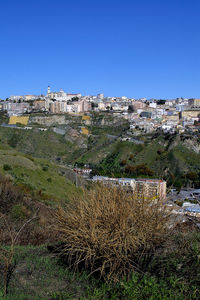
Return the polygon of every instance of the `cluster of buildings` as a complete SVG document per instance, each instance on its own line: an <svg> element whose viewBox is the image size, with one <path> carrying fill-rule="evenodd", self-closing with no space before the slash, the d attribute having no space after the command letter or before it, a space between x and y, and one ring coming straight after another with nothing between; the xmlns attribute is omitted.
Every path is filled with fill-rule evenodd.
<svg viewBox="0 0 200 300"><path fill-rule="evenodd" d="M159 129L163 131L172 133L177 132L182 133L186 130L189 130L195 132L200 130L200 99L187 99L179 98L172 100L147 100L144 107L136 110L130 117L130 129L141 134L141 130L146 133L150 133Z"/></svg>
<svg viewBox="0 0 200 300"><path fill-rule="evenodd" d="M166 181L165 181L158 179L148 179L144 178L140 179L128 178L111 178L103 176L94 176L92 180L95 182L101 182L105 184L108 184L116 186L121 186L128 191L133 191L136 197L141 198L145 197L150 199L157 198L164 200L166 199Z"/></svg>
<svg viewBox="0 0 200 300"><path fill-rule="evenodd" d="M91 181L102 183L108 185L112 185L117 187L120 186L128 192L133 192L137 199L145 199L154 200L158 199L164 201L166 205L170 208L171 214L176 216L181 214L181 222L185 222L184 216L200 218L200 189L196 190L192 189L186 191L183 198L181 198L182 202L182 206L176 205L176 201L180 199L180 197L176 190L173 200L172 195L166 193L167 189L166 188L166 181L158 179L149 179L143 178L139 179L129 178L111 178L103 176L94 176ZM200 223L198 223L198 227L200 228ZM193 201L185 201L187 199Z"/></svg>
<svg viewBox="0 0 200 300"><path fill-rule="evenodd" d="M5 100L0 102L0 109L7 112L8 116L17 115L22 115L26 113L37 112L44 112L52 114L62 114L69 113L73 114L89 112L91 111L102 112L108 111L113 113L113 115L120 115L129 120L130 124L130 129L135 135L140 134L142 130L145 133L150 133L158 129L172 133L176 131L183 132L187 129L194 131L199 131L200 125L200 99L191 99L181 98L166 100L162 100L141 98L136 100L132 98L122 97L104 97L103 93L95 96L82 96L80 93L76 94L70 94L63 91L62 89L58 92L52 92L50 87L48 85L47 94L38 96L36 95L12 96Z"/></svg>
<svg viewBox="0 0 200 300"><path fill-rule="evenodd" d="M87 97L82 97L81 93L75 94L69 94L65 93L62 89L58 92L52 92L49 85L48 87L46 95L29 95L11 96L5 100L0 102L0 109L7 112L8 116L16 115L20 115L25 113L38 112L48 112L53 114L76 113L87 112L91 110L91 103L89 102Z"/></svg>

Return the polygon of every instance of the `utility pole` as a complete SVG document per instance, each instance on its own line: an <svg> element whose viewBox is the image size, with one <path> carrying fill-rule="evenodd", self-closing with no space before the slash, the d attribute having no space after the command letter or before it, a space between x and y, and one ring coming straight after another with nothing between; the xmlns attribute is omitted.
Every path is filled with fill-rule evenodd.
<svg viewBox="0 0 200 300"><path fill-rule="evenodd" d="M78 187L78 178L77 174L78 176L77 171L77 163L76 166L76 170L75 168L76 172L76 187Z"/></svg>

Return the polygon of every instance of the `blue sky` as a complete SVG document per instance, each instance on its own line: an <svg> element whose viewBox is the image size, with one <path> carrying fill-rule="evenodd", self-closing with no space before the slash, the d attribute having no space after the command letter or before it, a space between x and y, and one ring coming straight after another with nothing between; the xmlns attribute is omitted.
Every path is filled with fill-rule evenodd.
<svg viewBox="0 0 200 300"><path fill-rule="evenodd" d="M46 93L47 86L51 85L53 91L62 88L67 92L80 92L84 95L102 93L108 96L119 96L157 98L192 97L200 97L200 0L75 0L0 0L0 97L5 98L14 94L37 94Z"/></svg>

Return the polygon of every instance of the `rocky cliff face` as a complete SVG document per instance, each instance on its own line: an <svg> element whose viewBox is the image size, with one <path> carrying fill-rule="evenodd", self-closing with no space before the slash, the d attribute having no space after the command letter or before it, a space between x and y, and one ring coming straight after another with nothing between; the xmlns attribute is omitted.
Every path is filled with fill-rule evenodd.
<svg viewBox="0 0 200 300"><path fill-rule="evenodd" d="M125 119L121 118L105 117L101 118L98 118L92 119L91 123L93 124L91 125L102 126L110 126L114 125L118 126L127 122Z"/></svg>
<svg viewBox="0 0 200 300"><path fill-rule="evenodd" d="M186 139L183 143L183 145L189 149L189 150L193 150L195 153L200 154L200 141L193 139Z"/></svg>
<svg viewBox="0 0 200 300"><path fill-rule="evenodd" d="M83 125L104 126L119 126L126 123L128 122L124 118L118 117L109 116L91 117L91 119L85 120L81 120L81 117L75 116L72 117L68 115L49 115L47 116L31 116L29 122L29 124L34 123L49 127L49 126L56 125L61 125L76 124Z"/></svg>
<svg viewBox="0 0 200 300"><path fill-rule="evenodd" d="M168 143L168 149L169 151L179 145L181 145L189 149L190 150L194 151L196 154L200 154L200 139L199 141L198 137L187 136L183 136L177 135L177 136L172 138ZM166 144L167 146L167 143Z"/></svg>
<svg viewBox="0 0 200 300"><path fill-rule="evenodd" d="M29 122L31 123L35 123L46 126L50 126L55 124L59 124L62 125L66 124L65 116L63 115L52 115L50 116L31 116Z"/></svg>
<svg viewBox="0 0 200 300"><path fill-rule="evenodd" d="M72 128L68 127L65 134L65 140L71 142L71 143L75 143L78 147L83 148L87 148L87 138L82 135L76 130Z"/></svg>

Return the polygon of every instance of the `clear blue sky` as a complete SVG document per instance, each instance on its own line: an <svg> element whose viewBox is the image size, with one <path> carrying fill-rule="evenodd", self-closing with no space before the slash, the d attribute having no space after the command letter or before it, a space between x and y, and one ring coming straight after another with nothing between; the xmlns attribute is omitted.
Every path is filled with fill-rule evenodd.
<svg viewBox="0 0 200 300"><path fill-rule="evenodd" d="M194 0L42 0L0 0L0 98L4 98L14 94L35 94L46 93L47 86L51 85L53 91L62 88L67 92L80 92L85 95L102 92L107 96L119 96L157 98L190 97L200 97L200 0Z"/></svg>

